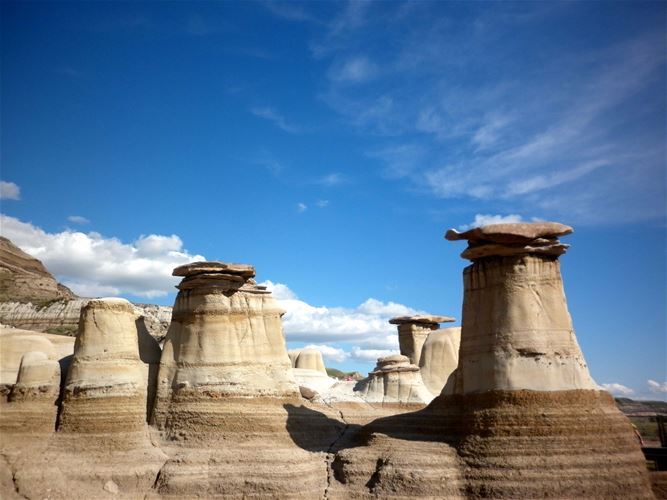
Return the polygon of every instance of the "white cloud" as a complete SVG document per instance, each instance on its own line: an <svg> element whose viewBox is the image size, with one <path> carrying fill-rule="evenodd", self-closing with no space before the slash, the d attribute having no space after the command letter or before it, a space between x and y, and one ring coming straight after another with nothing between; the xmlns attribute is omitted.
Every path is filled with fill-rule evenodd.
<svg viewBox="0 0 667 500"><path fill-rule="evenodd" d="M91 296L129 294L151 298L165 295L173 291L180 278L170 276L173 268L192 261L205 260L204 256L191 254L182 248L183 244L178 236L149 235L140 237L132 243L125 243L116 238L107 238L95 232L86 233L70 230L54 233L48 233L40 228L12 217L0 213L0 220L4 235L29 254L41 260L50 272L57 276L76 293L83 296Z"/></svg>
<svg viewBox="0 0 667 500"><path fill-rule="evenodd" d="M261 284L267 286L275 295L286 312L283 318L283 326L288 341L334 344L341 342L350 343L365 349L390 349L395 350L399 347L396 327L388 323L389 319L395 316L420 314L425 313L395 302L384 302L371 298L353 308L314 306L298 298L296 294L283 284L266 281Z"/></svg>
<svg viewBox="0 0 667 500"><path fill-rule="evenodd" d="M466 230L491 224L510 223L516 223L522 221L522 216L515 214L506 215L476 214L473 222L469 224L459 226L459 229Z"/></svg>
<svg viewBox="0 0 667 500"><path fill-rule="evenodd" d="M270 107L253 107L250 111L253 115L267 120L271 122L279 128L284 131L291 134L297 134L303 131L301 128L289 122L279 113Z"/></svg>
<svg viewBox="0 0 667 500"><path fill-rule="evenodd" d="M355 346L352 350L351 356L356 360L364 362L376 362L378 358L384 357L395 354L399 354L399 350L375 349L363 349Z"/></svg>
<svg viewBox="0 0 667 500"><path fill-rule="evenodd" d="M667 393L667 381L662 383L651 379L650 378L647 382L650 391L654 393Z"/></svg>
<svg viewBox="0 0 667 500"><path fill-rule="evenodd" d="M300 201L297 205L297 211L300 213L302 213L306 211L308 207L305 203L301 202Z"/></svg>
<svg viewBox="0 0 667 500"><path fill-rule="evenodd" d="M374 78L378 73L378 69L377 65L364 56L357 56L338 63L334 63L330 69L328 75L331 80L344 83L359 83L368 81Z"/></svg>
<svg viewBox="0 0 667 500"><path fill-rule="evenodd" d="M0 199L7 200L20 200L20 187L16 184L12 182L0 181Z"/></svg>
<svg viewBox="0 0 667 500"><path fill-rule="evenodd" d="M317 200L316 205L319 208L325 208L329 205L329 201L327 200Z"/></svg>
<svg viewBox="0 0 667 500"><path fill-rule="evenodd" d="M347 352L340 348L336 348L325 344L310 344L305 346L305 348L311 348L316 349L321 352L322 355L326 361L343 362L347 360L351 356Z"/></svg>
<svg viewBox="0 0 667 500"><path fill-rule="evenodd" d="M600 384L604 389L613 395L618 396L629 396L635 393L633 389L618 383L606 383L604 384Z"/></svg>
<svg viewBox="0 0 667 500"><path fill-rule="evenodd" d="M82 216L78 215L71 215L67 217L67 221L80 225L85 225L90 223L90 220Z"/></svg>

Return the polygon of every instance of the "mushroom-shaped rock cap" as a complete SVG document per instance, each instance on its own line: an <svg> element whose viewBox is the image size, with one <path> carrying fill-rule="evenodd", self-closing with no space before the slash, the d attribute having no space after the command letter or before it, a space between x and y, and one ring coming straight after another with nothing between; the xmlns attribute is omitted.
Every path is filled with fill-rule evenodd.
<svg viewBox="0 0 667 500"><path fill-rule="evenodd" d="M172 275L177 276L188 277L201 274L210 274L221 273L231 275L237 275L246 278L251 278L255 276L255 267L246 264L228 263L217 261L201 261L187 264L177 267L173 270Z"/></svg>
<svg viewBox="0 0 667 500"><path fill-rule="evenodd" d="M426 315L417 315L413 316L402 316L391 318L388 323L395 325L408 324L437 324L449 322L454 322L455 318L446 316Z"/></svg>
<svg viewBox="0 0 667 500"><path fill-rule="evenodd" d="M527 243L540 238L554 239L553 238L573 233L573 228L563 224L555 222L535 222L531 223L514 223L492 224L479 227L460 233L454 229L450 229L445 233L445 238L450 241L462 240L475 241L484 241L503 244L523 243Z"/></svg>

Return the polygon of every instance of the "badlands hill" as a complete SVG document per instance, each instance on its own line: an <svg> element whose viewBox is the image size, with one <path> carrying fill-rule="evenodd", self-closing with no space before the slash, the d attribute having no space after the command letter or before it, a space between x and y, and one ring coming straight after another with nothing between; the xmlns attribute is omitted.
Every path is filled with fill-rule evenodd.
<svg viewBox="0 0 667 500"><path fill-rule="evenodd" d="M12 326L19 328L49 333L74 336L77 331L81 310L91 299L76 296L70 289L59 283L39 260L27 254L5 237L0 237L0 324ZM148 332L158 340L162 340L166 334L171 315L171 307L160 306L148 304L133 304L140 317L140 321Z"/></svg>
<svg viewBox="0 0 667 500"><path fill-rule="evenodd" d="M26 253L15 245L7 238L0 236L0 302L30 302L40 306L51 301L64 300L70 300L76 298L75 294L68 288L57 282L40 261Z"/></svg>

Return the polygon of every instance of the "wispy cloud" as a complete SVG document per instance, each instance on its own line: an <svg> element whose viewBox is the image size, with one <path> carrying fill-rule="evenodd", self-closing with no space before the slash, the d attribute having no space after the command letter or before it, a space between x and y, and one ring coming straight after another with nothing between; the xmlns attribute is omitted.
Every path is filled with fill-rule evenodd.
<svg viewBox="0 0 667 500"><path fill-rule="evenodd" d="M12 182L4 181L0 181L0 199L5 200L20 200L20 187L16 184Z"/></svg>
<svg viewBox="0 0 667 500"><path fill-rule="evenodd" d="M316 202L316 206L319 208L325 208L329 206L329 201L327 200L317 200Z"/></svg>
<svg viewBox="0 0 667 500"><path fill-rule="evenodd" d="M318 57L331 57L327 89L321 93L322 100L364 135L388 139L369 149L368 155L384 165L382 173L388 177L409 179L415 188L439 198L478 200L515 212L540 212L576 223L626 222L664 216L665 183L664 102L665 67L663 34L649 31L603 47L572 52L553 45L516 57L519 41L506 37L515 30L534 30L534 23L549 23L550 16L566 15L565 8L551 9L535 5L520 12L510 6L497 6L493 24L484 9L470 8L471 24L453 24L449 16L432 14L422 5L396 10L396 25L386 9L374 10L370 17L367 4L352 18L348 6L337 17L339 25L322 38ZM377 43L377 32L396 43L390 57ZM410 20L415 29L404 29ZM363 81L367 86L350 86ZM539 57L537 66L529 62Z"/></svg>
<svg viewBox="0 0 667 500"><path fill-rule="evenodd" d="M277 111L270 107L254 107L249 111L256 116L265 119L269 121L282 130L291 134L297 134L302 132L302 128L295 125L289 122Z"/></svg>
<svg viewBox="0 0 667 500"><path fill-rule="evenodd" d="M308 208L308 207L305 203L301 202L300 201L297 205L297 210L300 214L301 213L305 212Z"/></svg>
<svg viewBox="0 0 667 500"><path fill-rule="evenodd" d="M338 172L333 172L316 179L315 183L327 186L337 186L342 184L346 182L347 178L342 174Z"/></svg>
<svg viewBox="0 0 667 500"><path fill-rule="evenodd" d="M379 67L365 56L356 56L345 60L334 63L330 68L328 74L329 78L337 82L352 83L360 83L368 81L378 75Z"/></svg>
<svg viewBox="0 0 667 500"><path fill-rule="evenodd" d="M667 394L667 381L663 382L660 382L650 379L647 382L649 389L652 393L663 394Z"/></svg>
<svg viewBox="0 0 667 500"><path fill-rule="evenodd" d="M604 389L613 395L618 396L624 396L626 397L634 394L635 393L634 389L626 386L619 383L603 383L605 384L600 384Z"/></svg>
<svg viewBox="0 0 667 500"><path fill-rule="evenodd" d="M90 223L90 220L85 217L78 215L71 215L67 217L67 220L72 223L79 225L85 225Z"/></svg>

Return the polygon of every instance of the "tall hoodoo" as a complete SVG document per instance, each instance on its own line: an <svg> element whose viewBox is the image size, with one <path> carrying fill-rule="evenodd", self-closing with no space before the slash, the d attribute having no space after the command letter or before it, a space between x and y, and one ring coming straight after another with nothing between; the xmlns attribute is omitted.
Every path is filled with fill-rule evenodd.
<svg viewBox="0 0 667 500"><path fill-rule="evenodd" d="M541 222L535 223L490 225L460 233L450 229L446 234L447 240L468 240L468 246L461 255L465 258L472 260L473 264L464 270L463 334L460 350L459 367L455 379L456 386L448 385L445 391L465 394L491 390L518 390L522 389L546 391L582 389L599 389L591 377L576 339L564 292L558 257L570 246L559 242L558 237L571 233L573 228L559 223Z"/></svg>
<svg viewBox="0 0 667 500"><path fill-rule="evenodd" d="M454 318L444 316L422 315L417 315L413 316L405 316L395 317L389 320L389 324L398 325L400 353L410 359L410 363L419 366L422 352L422 348L429 334L433 331L438 329L440 323L456 321Z"/></svg>
<svg viewBox="0 0 667 500"><path fill-rule="evenodd" d="M628 419L618 410L611 395L599 389L591 378L574 334L563 289L558 259L569 247L557 240L573 230L562 224L546 223L489 225L462 233L450 230L445 237L450 240L468 240L468 248L461 254L474 262L464 270L464 299L459 364L441 393L423 411L375 420L363 429L366 447L339 451L336 462L347 489L362 492L371 481L374 493L384 496L443 496L475 498L653 498L642 452ZM402 463L394 457L406 457L419 456L421 468L416 470L414 463ZM354 470L372 471L377 463L372 481ZM405 477L419 477L421 481L406 482Z"/></svg>

